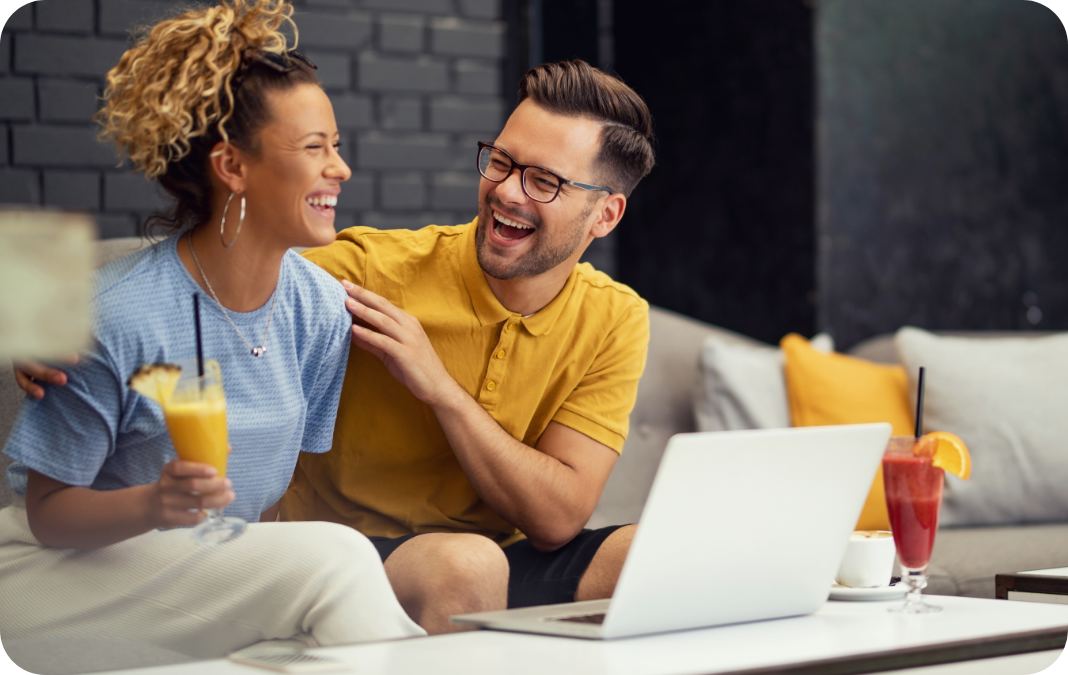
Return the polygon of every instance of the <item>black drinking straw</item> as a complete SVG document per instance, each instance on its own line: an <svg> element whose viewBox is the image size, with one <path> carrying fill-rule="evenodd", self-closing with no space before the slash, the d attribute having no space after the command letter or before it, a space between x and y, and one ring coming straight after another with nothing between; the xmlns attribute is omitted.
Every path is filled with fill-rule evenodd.
<svg viewBox="0 0 1068 675"><path fill-rule="evenodd" d="M916 417L915 436L918 440L922 433L922 419L924 403L925 379L925 368L920 366L919 372Z"/></svg>
<svg viewBox="0 0 1068 675"><path fill-rule="evenodd" d="M204 373L203 354L199 305L199 294L195 293L193 297L195 326L198 377L203 377Z"/></svg>

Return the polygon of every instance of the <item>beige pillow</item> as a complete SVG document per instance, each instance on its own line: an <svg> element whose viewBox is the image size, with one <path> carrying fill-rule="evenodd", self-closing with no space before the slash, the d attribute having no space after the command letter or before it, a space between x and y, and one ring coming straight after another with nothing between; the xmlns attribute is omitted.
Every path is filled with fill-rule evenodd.
<svg viewBox="0 0 1068 675"><path fill-rule="evenodd" d="M908 326L899 330L895 338L898 354L911 379L913 393L919 366L926 367L924 431L944 430L959 435L968 446L974 463L969 482L947 475L941 522L942 526L991 525L1048 522L1068 522L1068 342L1068 333L1042 337L982 338L942 337Z"/></svg>
<svg viewBox="0 0 1068 675"><path fill-rule="evenodd" d="M784 358L781 350L777 347L756 342L742 342L713 335L705 338L700 356L701 378L695 398L694 408L696 425L699 431L716 431L791 427L791 419L783 370ZM833 338L827 334L818 334L810 343L819 351L830 353L834 348Z"/></svg>

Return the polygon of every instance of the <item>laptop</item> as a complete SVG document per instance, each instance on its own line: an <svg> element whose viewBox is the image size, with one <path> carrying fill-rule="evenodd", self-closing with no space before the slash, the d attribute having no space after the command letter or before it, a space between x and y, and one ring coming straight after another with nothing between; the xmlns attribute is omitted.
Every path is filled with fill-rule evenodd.
<svg viewBox="0 0 1068 675"><path fill-rule="evenodd" d="M862 508L891 433L890 424L873 424L767 430L678 434L669 440L612 599L457 615L450 618L455 625L593 639L609 639L811 614L826 602L833 579Z"/></svg>

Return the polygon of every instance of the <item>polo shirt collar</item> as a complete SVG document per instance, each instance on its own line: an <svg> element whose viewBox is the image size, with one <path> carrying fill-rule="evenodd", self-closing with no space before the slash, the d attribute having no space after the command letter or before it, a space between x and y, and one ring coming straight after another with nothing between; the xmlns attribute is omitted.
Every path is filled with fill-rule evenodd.
<svg viewBox="0 0 1068 675"><path fill-rule="evenodd" d="M475 237L478 222L477 218L468 227L463 239L460 256L461 274L472 301L472 305L481 326L503 322L516 314L503 306L493 293L477 260ZM528 332L536 336L548 334L552 329L562 313L575 287L577 272L573 269L560 293L547 305L530 317L522 318L521 321Z"/></svg>
<svg viewBox="0 0 1068 675"><path fill-rule="evenodd" d="M467 228L461 248L460 259L461 272L464 282L472 301L473 308L481 326L500 323L514 314L506 309L496 298L489 287L482 270L478 263L476 250L475 235L478 224L477 217Z"/></svg>

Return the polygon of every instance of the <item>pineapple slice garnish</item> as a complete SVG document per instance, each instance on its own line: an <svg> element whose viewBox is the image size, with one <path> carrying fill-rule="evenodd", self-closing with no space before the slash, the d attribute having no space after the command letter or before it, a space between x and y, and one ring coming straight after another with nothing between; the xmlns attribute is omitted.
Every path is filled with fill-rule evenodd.
<svg viewBox="0 0 1068 675"><path fill-rule="evenodd" d="M182 372L181 367L172 363L155 363L140 366L127 381L127 386L144 396L163 406L168 402L176 387Z"/></svg>

